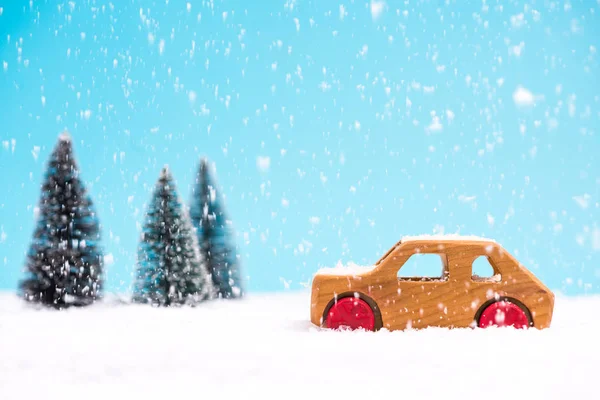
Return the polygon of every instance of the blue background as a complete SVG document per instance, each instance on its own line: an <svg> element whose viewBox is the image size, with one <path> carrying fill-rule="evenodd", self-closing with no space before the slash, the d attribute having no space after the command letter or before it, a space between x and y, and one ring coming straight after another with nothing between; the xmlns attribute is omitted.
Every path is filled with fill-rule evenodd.
<svg viewBox="0 0 600 400"><path fill-rule="evenodd" d="M547 2L388 1L381 9L367 1L189 1L133 1L39 2L0 0L0 289L14 290L21 275L34 224L34 212L47 159L62 130L71 132L82 175L97 206L102 226L104 250L115 261L106 268L108 291L123 292L129 289L146 202L163 165L169 163L183 200L187 202L200 155L216 163L217 178L227 198L225 204L234 225L249 291L269 291L302 288L318 268L352 261L361 264L374 262L403 235L440 232L482 235L494 238L553 289L569 294L600 293L600 137L599 85L600 1ZM515 93L525 94L526 105L514 100Z"/></svg>

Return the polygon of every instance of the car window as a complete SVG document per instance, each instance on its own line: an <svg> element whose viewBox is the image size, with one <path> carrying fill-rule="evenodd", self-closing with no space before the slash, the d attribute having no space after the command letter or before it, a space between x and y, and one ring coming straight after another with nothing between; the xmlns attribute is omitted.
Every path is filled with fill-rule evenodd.
<svg viewBox="0 0 600 400"><path fill-rule="evenodd" d="M492 282L497 281L497 282L501 281L501 276L499 272L495 271L488 257L486 256L479 256L473 261L472 266L472 280L475 281Z"/></svg>
<svg viewBox="0 0 600 400"><path fill-rule="evenodd" d="M417 253L410 256L404 264L399 268L397 275L399 279L408 280L416 280L425 278L427 280L435 279L444 280L448 279L448 270L446 256L445 254L427 253Z"/></svg>

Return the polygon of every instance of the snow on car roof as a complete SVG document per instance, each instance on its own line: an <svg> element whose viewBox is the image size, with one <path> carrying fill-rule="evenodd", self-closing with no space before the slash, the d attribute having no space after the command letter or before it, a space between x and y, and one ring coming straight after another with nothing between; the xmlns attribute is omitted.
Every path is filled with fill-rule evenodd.
<svg viewBox="0 0 600 400"><path fill-rule="evenodd" d="M421 234L423 235L406 236L402 237L400 243L422 240L439 241L446 241L450 240L461 241L461 240L468 241L481 241L497 243L493 239L472 235L448 234Z"/></svg>
<svg viewBox="0 0 600 400"><path fill-rule="evenodd" d="M355 275L359 275L363 273L371 271L374 267L374 265L370 265L366 266L358 265L352 262L347 263L349 264L343 265L340 260L335 267L328 267L319 269L316 273L318 275L349 275L353 276Z"/></svg>

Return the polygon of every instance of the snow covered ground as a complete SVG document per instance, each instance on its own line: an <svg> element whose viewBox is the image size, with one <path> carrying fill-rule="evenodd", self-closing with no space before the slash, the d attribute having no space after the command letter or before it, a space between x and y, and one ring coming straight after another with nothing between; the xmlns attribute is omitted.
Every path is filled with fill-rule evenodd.
<svg viewBox="0 0 600 400"><path fill-rule="evenodd" d="M0 294L0 399L141 399L148 395L162 399L252 399L323 398L472 399L598 399L597 369L600 362L600 297L557 298L553 326L547 330L518 331L513 329L465 330L432 329L402 332L345 332L321 331L309 323L309 292L249 296L240 302L212 302L195 309L157 309L141 306L106 304L64 312L29 310L11 294Z"/></svg>

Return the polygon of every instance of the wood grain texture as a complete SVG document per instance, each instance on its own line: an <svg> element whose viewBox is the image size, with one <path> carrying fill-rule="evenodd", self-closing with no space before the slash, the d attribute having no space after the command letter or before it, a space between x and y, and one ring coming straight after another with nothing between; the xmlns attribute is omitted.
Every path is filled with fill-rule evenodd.
<svg viewBox="0 0 600 400"><path fill-rule="evenodd" d="M375 314L380 326L389 330L418 329L432 326L454 328L474 327L476 315L487 301L504 297L515 299L523 304L531 314L534 327L540 329L548 328L551 323L554 305L554 294L537 278L497 243L483 240L439 240L424 239L400 242L378 261L372 270L358 274L335 275L318 274L313 278L311 300L311 323L323 327L328 306L340 297L358 295L375 305ZM417 253L439 254L445 262L445 273L439 278L398 278L398 272L410 256ZM472 277L472 261L481 256L487 256L495 275L500 274L498 279Z"/></svg>

